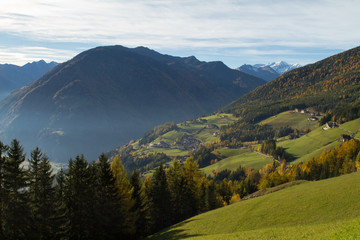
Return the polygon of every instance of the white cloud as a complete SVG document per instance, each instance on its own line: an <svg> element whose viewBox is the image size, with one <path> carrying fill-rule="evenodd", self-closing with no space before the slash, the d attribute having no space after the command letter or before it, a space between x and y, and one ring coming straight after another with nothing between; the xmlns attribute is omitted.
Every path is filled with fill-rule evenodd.
<svg viewBox="0 0 360 240"><path fill-rule="evenodd" d="M332 0L295 1L279 0L268 1L254 0L250 1L242 0L205 0L193 1L159 0L155 1L101 0L2 0L0 11L0 31L22 37L26 40L53 42L70 42L102 45L121 44L127 46L134 46L143 45L159 49L210 48L250 48L249 52L254 51L261 51L255 48L265 46L339 48L346 49L355 46L360 38L360 15L358 11L360 7L360 2L353 0L336 1Z"/></svg>
<svg viewBox="0 0 360 240"><path fill-rule="evenodd" d="M46 48L44 47L26 47L4 48L0 47L0 55L1 63L10 63L15 64L20 66L33 61L44 60L48 62L54 61L61 62L68 60L78 53L76 52L67 50Z"/></svg>

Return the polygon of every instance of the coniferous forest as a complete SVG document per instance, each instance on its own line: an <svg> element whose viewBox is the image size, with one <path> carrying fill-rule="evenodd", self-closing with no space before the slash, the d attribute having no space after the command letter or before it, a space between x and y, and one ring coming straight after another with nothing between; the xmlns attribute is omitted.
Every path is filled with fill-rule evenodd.
<svg viewBox="0 0 360 240"><path fill-rule="evenodd" d="M0 142L0 218L1 222L0 235L1 239L139 239L200 213L230 204L258 190L276 186L283 183L298 180L319 180L360 170L360 142L353 139L332 150L325 150L321 155L298 165L286 165L286 162L269 164L259 170L239 166L235 171L226 170L216 173L214 177L207 177L198 170L198 163L190 156L183 165L175 160L167 169L162 165L155 169L151 177L141 178L139 173L135 170L130 174L127 173L120 158L116 156L111 163L105 154L101 154L97 160L89 164L82 154L69 161L69 168L65 171L61 170L55 174L46 155L38 148L34 149L27 160L23 148L16 138L8 146Z"/></svg>

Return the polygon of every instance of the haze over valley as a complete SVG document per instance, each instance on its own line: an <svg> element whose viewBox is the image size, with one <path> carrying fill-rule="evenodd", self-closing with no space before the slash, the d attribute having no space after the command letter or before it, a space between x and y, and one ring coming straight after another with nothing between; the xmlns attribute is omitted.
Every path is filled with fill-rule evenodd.
<svg viewBox="0 0 360 240"><path fill-rule="evenodd" d="M273 239L360 239L360 48L359 44L360 34L360 2L348 0L276 1L182 1L68 0L56 1L34 0L3 0L0 9L0 240L55 239L61 240L146 239L154 240Z"/></svg>

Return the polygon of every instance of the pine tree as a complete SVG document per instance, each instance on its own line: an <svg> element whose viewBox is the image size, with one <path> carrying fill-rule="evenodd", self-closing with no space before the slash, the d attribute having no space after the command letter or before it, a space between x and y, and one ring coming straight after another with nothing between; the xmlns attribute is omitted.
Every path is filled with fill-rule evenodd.
<svg viewBox="0 0 360 240"><path fill-rule="evenodd" d="M31 157L29 160L29 200L32 213L32 234L35 240L36 239L42 239L41 236L41 222L42 220L38 213L39 212L40 204L40 187L41 189L40 182L40 176L39 172L40 164L42 156L42 153L39 148L37 148L31 152Z"/></svg>
<svg viewBox="0 0 360 240"><path fill-rule="evenodd" d="M4 196L5 198L3 187L3 169L5 161L5 156L3 156L6 152L8 150L8 146L4 145L0 140L0 239L5 239L5 237L3 231L4 218L3 217L3 212Z"/></svg>
<svg viewBox="0 0 360 240"><path fill-rule="evenodd" d="M95 165L97 169L96 196L97 196L95 204L96 204L96 213L97 225L95 226L96 232L95 234L97 239L118 239L122 234L122 216L120 210L121 209L120 202L117 196L117 190L115 186L115 180L113 176L110 168L110 164L105 154L100 154L98 161Z"/></svg>
<svg viewBox="0 0 360 240"><path fill-rule="evenodd" d="M69 170L67 174L65 183L66 188L65 195L66 203L68 211L69 225L69 238L74 240L83 239L92 239L91 231L91 227L94 225L93 221L97 221L93 217L93 196L94 198L92 172L90 171L89 166L85 159L83 155L76 157L74 161L70 160L69 163Z"/></svg>
<svg viewBox="0 0 360 240"><path fill-rule="evenodd" d="M216 208L220 207L220 203L217 196L216 185L214 181L212 179L210 182L209 180L208 186L206 190L206 206L207 210L212 210Z"/></svg>
<svg viewBox="0 0 360 240"><path fill-rule="evenodd" d="M162 164L155 170L155 171L152 177L149 191L149 195L150 213L152 224L152 232L156 232L170 225L171 224L171 220L170 216L171 210L170 195L167 183L166 174Z"/></svg>
<svg viewBox="0 0 360 240"><path fill-rule="evenodd" d="M4 162L3 171L3 181L4 199L3 205L4 235L6 239L26 239L29 237L30 223L30 213L28 203L28 196L27 189L28 185L27 178L27 173L21 165L25 160L25 154L23 153L23 149L18 140L14 139L11 143L7 156Z"/></svg>
<svg viewBox="0 0 360 240"><path fill-rule="evenodd" d="M135 170L131 173L130 179L130 183L132 187L132 193L131 197L134 203L134 204L131 210L137 217L135 222L136 230L136 237L141 237L145 236L146 230L145 226L147 225L147 218L146 220L147 212L148 208L147 210L145 195L139 173Z"/></svg>
<svg viewBox="0 0 360 240"><path fill-rule="evenodd" d="M171 202L172 212L171 210L172 218L172 223L174 224L186 218L184 213L187 209L187 203L185 199L186 184L184 176L182 174L182 169L178 161L174 161L168 171L167 176L168 186L171 197Z"/></svg>
<svg viewBox="0 0 360 240"><path fill-rule="evenodd" d="M152 224L151 220L150 203L150 199L149 199L151 188L151 177L149 176L147 176L144 181L142 187L144 191L144 204L146 211L145 210L146 225L144 226L145 230L145 234L147 235L151 233Z"/></svg>
<svg viewBox="0 0 360 240"><path fill-rule="evenodd" d="M167 176L168 183L171 196L172 210L172 223L176 223L181 221L194 215L197 213L197 184L196 182L197 180L195 175L197 174L196 170L197 168L192 164L195 163L187 160L185 165L181 166L177 161L174 161L172 166L169 169Z"/></svg>
<svg viewBox="0 0 360 240"><path fill-rule="evenodd" d="M54 202L55 208L54 225L55 223L55 233L56 233L54 237L55 240L64 240L68 239L69 234L70 222L68 218L68 211L66 206L65 191L65 180L66 182L64 170L62 168L57 175L56 177L55 198Z"/></svg>
<svg viewBox="0 0 360 240"><path fill-rule="evenodd" d="M52 173L51 164L46 156L42 156L41 162L39 168L40 192L39 197L39 201L37 209L37 214L40 220L40 225L41 239L53 239L55 236L56 225L54 220L56 215L55 206L55 188L53 185L54 180L54 176Z"/></svg>

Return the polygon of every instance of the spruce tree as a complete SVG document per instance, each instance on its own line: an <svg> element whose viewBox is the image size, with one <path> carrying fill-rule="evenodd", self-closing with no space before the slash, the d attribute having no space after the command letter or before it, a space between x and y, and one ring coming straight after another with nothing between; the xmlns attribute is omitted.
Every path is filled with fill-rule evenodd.
<svg viewBox="0 0 360 240"><path fill-rule="evenodd" d="M5 198L3 187L3 169L5 161L5 156L3 156L6 152L8 150L8 146L4 145L0 140L0 239L5 239L4 232L3 234L3 229L4 219L3 212L4 196Z"/></svg>
<svg viewBox="0 0 360 240"><path fill-rule="evenodd" d="M146 229L145 227L147 224L147 218L146 220L147 211L146 200L144 190L142 186L142 184L139 173L135 170L131 173L130 179L130 183L132 187L132 193L131 197L134 202L134 204L131 210L131 211L135 213L137 217L135 222L136 230L136 237L140 237L145 236Z"/></svg>
<svg viewBox="0 0 360 240"><path fill-rule="evenodd" d="M66 189L65 194L66 204L68 209L69 227L69 238L74 240L83 239L92 239L93 236L90 233L91 229L93 225L93 221L97 221L93 217L93 183L92 174L89 168L89 166L83 155L76 157L74 161L70 160L69 163L69 170L66 177L65 187Z"/></svg>
<svg viewBox="0 0 360 240"><path fill-rule="evenodd" d="M152 224L152 232L156 232L170 225L171 223L171 208L170 195L167 182L166 175L165 171L162 164L155 170L155 171L152 177L151 183L149 191L150 212Z"/></svg>
<svg viewBox="0 0 360 240"><path fill-rule="evenodd" d="M221 206L221 204L219 200L218 199L218 194L216 190L216 185L214 181L212 179L210 182L209 180L208 186L206 190L206 206L207 210L212 210Z"/></svg>
<svg viewBox="0 0 360 240"><path fill-rule="evenodd" d="M37 148L31 152L31 158L27 161L29 161L29 201L31 209L32 215L32 221L31 219L32 227L32 236L36 239L41 239L41 233L40 229L41 221L39 214L38 216L40 201L40 182L39 169L42 156L42 153L39 148Z"/></svg>
<svg viewBox="0 0 360 240"><path fill-rule="evenodd" d="M118 239L122 234L122 217L120 211L120 203L117 196L117 190L115 186L115 180L111 173L110 164L105 154L101 154L96 165L97 171L96 194L97 198L94 204L96 204L96 215L97 223L95 227L97 233L95 233L97 239Z"/></svg>
<svg viewBox="0 0 360 240"><path fill-rule="evenodd" d="M174 161L172 165L169 169L167 174L167 178L169 190L171 196L172 218L172 223L174 224L182 220L186 219L189 215L189 213L191 206L189 206L189 198L190 190L188 189L186 179L182 172L182 168L178 161Z"/></svg>
<svg viewBox="0 0 360 240"><path fill-rule="evenodd" d="M51 165L47 157L37 148L31 152L31 159L29 159L30 166L29 170L30 184L30 204L31 204L34 232L33 236L37 239L54 239L56 235L56 221L55 223L56 216L55 193L55 187L53 186L54 178L52 172Z"/></svg>
<svg viewBox="0 0 360 240"><path fill-rule="evenodd" d="M23 149L18 140L14 139L11 143L7 156L4 162L3 171L3 188L4 192L3 205L3 215L4 223L3 223L5 239L28 239L30 235L30 214L28 202L28 194L27 190L28 186L27 176L27 172L22 165L25 160L25 154L23 153Z"/></svg>
<svg viewBox="0 0 360 240"><path fill-rule="evenodd" d="M55 207L55 213L53 221L54 221L55 227L55 233L56 233L54 237L55 240L64 240L68 239L69 234L70 222L68 216L68 211L66 206L65 191L65 180L66 182L64 170L62 168L56 176L55 197L54 203Z"/></svg>

